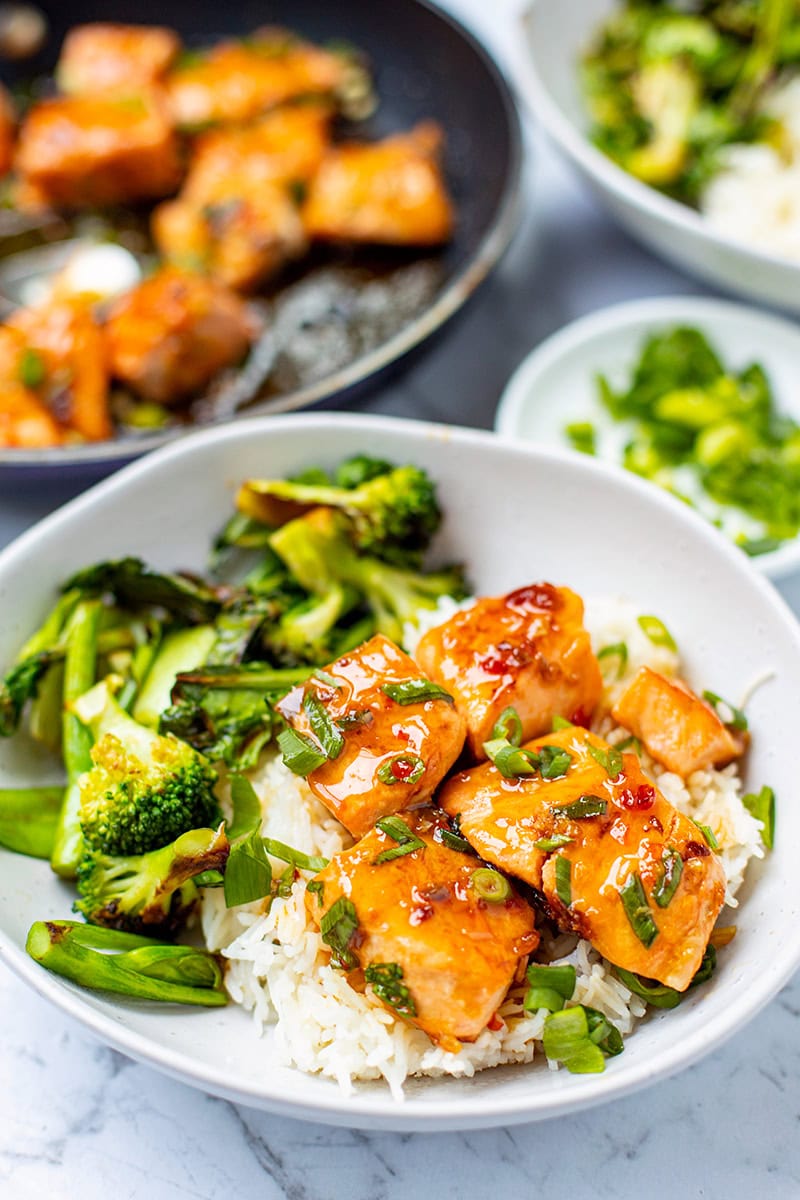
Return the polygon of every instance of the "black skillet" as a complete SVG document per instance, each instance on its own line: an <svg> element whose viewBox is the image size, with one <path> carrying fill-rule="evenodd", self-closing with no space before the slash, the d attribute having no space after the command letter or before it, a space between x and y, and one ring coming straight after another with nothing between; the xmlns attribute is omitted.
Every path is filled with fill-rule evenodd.
<svg viewBox="0 0 800 1200"><path fill-rule="evenodd" d="M286 411L324 400L341 399L374 380L445 324L486 277L507 247L516 222L522 144L516 110L503 78L485 51L460 24L425 0L267 0L220 4L218 0L113 0L112 4L85 0L49 0L39 6L47 19L47 39L37 54L17 64L0 64L0 76L13 87L52 71L64 34L71 25L97 20L166 24L177 29L188 45L203 45L222 37L243 35L265 24L285 25L314 41L345 40L362 50L374 75L379 104L372 116L346 130L356 136L374 139L432 117L446 130L446 172L459 217L453 243L436 255L335 255L278 284L274 301L288 331L286 352L267 338L248 377L229 380L221 401L194 406L196 424L231 418L243 399L246 414ZM0 450L0 473L48 474L54 469L105 471L175 436L175 430L99 443L36 451Z"/></svg>

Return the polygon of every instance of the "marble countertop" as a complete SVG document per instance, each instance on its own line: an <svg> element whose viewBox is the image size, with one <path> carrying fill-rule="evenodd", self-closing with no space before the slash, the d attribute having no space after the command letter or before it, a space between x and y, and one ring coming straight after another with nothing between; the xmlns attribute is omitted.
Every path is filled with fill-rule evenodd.
<svg viewBox="0 0 800 1200"><path fill-rule="evenodd" d="M768 1187L771 1200L800 1197L800 975L735 1039L693 1068L633 1097L555 1122L461 1135L396 1135L334 1129L271 1116L204 1095L108 1050L0 967L0 1195L5 1200L139 1200L213 1200L232 1195L263 1200L398 1200L420 1195L459 1197L484 1193L605 1198L682 1196L747 1200ZM500 269L460 318L405 373L352 408L491 427L496 401L511 371L534 344L576 316L616 301L653 295L696 294L707 290L661 263L619 231L530 130L531 149L522 228ZM27 490L0 485L0 546L74 493L75 483L56 482ZM448 7L465 17L503 59L513 36L518 0L449 0ZM782 591L800 613L799 581Z"/></svg>

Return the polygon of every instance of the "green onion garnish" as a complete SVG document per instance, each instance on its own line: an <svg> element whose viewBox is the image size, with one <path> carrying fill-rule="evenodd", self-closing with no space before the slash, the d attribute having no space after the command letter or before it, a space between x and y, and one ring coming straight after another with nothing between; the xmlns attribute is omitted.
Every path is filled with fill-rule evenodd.
<svg viewBox="0 0 800 1200"><path fill-rule="evenodd" d="M344 748L345 740L343 734L336 726L327 710L316 695L309 690L304 696L303 704L312 732L324 751L329 761L337 758Z"/></svg>
<svg viewBox="0 0 800 1200"><path fill-rule="evenodd" d="M461 817L458 813L456 816L450 819L450 829L440 826L435 828L433 836L434 840L450 849L458 852L476 856L476 852L469 842L463 836L460 831Z"/></svg>
<svg viewBox="0 0 800 1200"><path fill-rule="evenodd" d="M386 785L393 785L400 783L413 784L419 781L425 773L425 764L422 758L417 755L409 753L400 753L383 762L376 772L376 778Z"/></svg>
<svg viewBox="0 0 800 1200"><path fill-rule="evenodd" d="M653 615L643 615L638 618L638 624L653 645L665 647L673 652L677 652L677 645L673 637L663 622L657 617Z"/></svg>
<svg viewBox="0 0 800 1200"><path fill-rule="evenodd" d="M556 834L551 837L539 839L534 843L534 847L540 851L547 852L557 849L568 844L572 843L575 839L566 835L562 835Z"/></svg>
<svg viewBox="0 0 800 1200"><path fill-rule="evenodd" d="M638 738L631 735L616 744L615 748L620 752L627 751L631 751L640 756L642 752L642 745Z"/></svg>
<svg viewBox="0 0 800 1200"><path fill-rule="evenodd" d="M572 728L574 723L561 715L555 714L552 720L552 730L553 732L568 728Z"/></svg>
<svg viewBox="0 0 800 1200"><path fill-rule="evenodd" d="M454 698L448 691L435 682L425 679L418 679L386 684L381 689L389 698L401 705L408 705L431 700L443 700L454 705Z"/></svg>
<svg viewBox="0 0 800 1200"><path fill-rule="evenodd" d="M689 986L691 988L706 982L712 977L717 965L717 954L716 949L710 942L706 948L700 966L694 976Z"/></svg>
<svg viewBox="0 0 800 1200"><path fill-rule="evenodd" d="M272 871L260 832L257 828L248 834L244 834L232 842L224 873L223 887L225 903L228 908L242 904L250 903L269 895L272 884Z"/></svg>
<svg viewBox="0 0 800 1200"><path fill-rule="evenodd" d="M571 861L563 855L559 855L555 861L555 888L557 897L565 907L570 907L572 900L571 875Z"/></svg>
<svg viewBox="0 0 800 1200"><path fill-rule="evenodd" d="M641 977L619 967L615 967L615 972L622 983L633 993L639 996L654 1007L664 1009L671 1009L679 1005L682 999L682 994L674 989L654 981L647 982Z"/></svg>
<svg viewBox="0 0 800 1200"><path fill-rule="evenodd" d="M285 869L281 875L277 887L276 892L277 898L287 898L290 896L295 876L295 868L290 865Z"/></svg>
<svg viewBox="0 0 800 1200"><path fill-rule="evenodd" d="M358 930L358 916L353 902L348 897L340 896L323 916L320 923L320 932L322 940L332 951L332 965L344 970L354 970L358 965L358 957L349 947Z"/></svg>
<svg viewBox="0 0 800 1200"><path fill-rule="evenodd" d="M755 819L762 822L763 828L761 834L762 842L767 849L772 850L774 845L775 811L775 796L772 788L764 785L758 794L748 793L742 797L742 803Z"/></svg>
<svg viewBox="0 0 800 1200"><path fill-rule="evenodd" d="M397 843L397 845L380 853L374 861L374 865L388 862L425 848L425 843L411 831L408 825L400 818L396 816L390 816L381 819L376 824L376 828Z"/></svg>
<svg viewBox="0 0 800 1200"><path fill-rule="evenodd" d="M279 733L277 740L279 748L282 754L284 764L294 773L300 776L306 777L313 771L328 761L327 756L311 739L289 727Z"/></svg>
<svg viewBox="0 0 800 1200"><path fill-rule="evenodd" d="M663 871L652 892L653 898L658 906L662 908L668 907L674 895L682 876L683 864L680 854L672 847L665 847L662 854Z"/></svg>
<svg viewBox="0 0 800 1200"><path fill-rule="evenodd" d="M690 818L695 826L700 830L709 846L713 850L719 850L719 844L715 835L709 826Z"/></svg>
<svg viewBox="0 0 800 1200"><path fill-rule="evenodd" d="M552 1014L546 1019L543 1034L544 1052L551 1061L561 1062L572 1073L601 1073L605 1067L605 1057L619 1054L623 1048L622 1038L617 1029L597 1010L578 1004Z"/></svg>
<svg viewBox="0 0 800 1200"><path fill-rule="evenodd" d="M371 985L376 997L381 1000L401 1016L410 1018L417 1016L417 1008L408 988L402 983L403 975L402 968L396 963L372 963L365 969L365 981Z"/></svg>
<svg viewBox="0 0 800 1200"><path fill-rule="evenodd" d="M471 876L471 885L481 898L490 903L503 903L511 897L511 886L502 874L492 868L484 867L475 870Z"/></svg>
<svg viewBox="0 0 800 1200"><path fill-rule="evenodd" d="M659 931L651 913L640 877L638 873L633 872L619 892L623 907L633 930L637 937L646 948L650 947L658 935Z"/></svg>
<svg viewBox="0 0 800 1200"><path fill-rule="evenodd" d="M265 837L263 840L267 853L271 856L302 870L317 872L322 870L329 864L329 860L325 857L306 854L272 838Z"/></svg>
<svg viewBox="0 0 800 1200"><path fill-rule="evenodd" d="M624 675L628 660L628 649L625 641L604 646L597 654L597 659L602 662L604 659L613 658L617 658L617 663L616 678L619 680Z"/></svg>
<svg viewBox="0 0 800 1200"><path fill-rule="evenodd" d="M314 670L312 678L318 680L327 686L339 691L341 690L343 685L333 676L327 671L318 668Z"/></svg>
<svg viewBox="0 0 800 1200"><path fill-rule="evenodd" d="M594 426L589 422L574 422L565 426L564 431L574 449L580 452L590 455L596 455L596 434Z"/></svg>
<svg viewBox="0 0 800 1200"><path fill-rule="evenodd" d="M492 730L491 741L505 740L513 746L519 747L522 737L522 722L514 706L508 706L501 713Z"/></svg>
<svg viewBox="0 0 800 1200"><path fill-rule="evenodd" d="M733 729L743 731L748 730L748 722L744 712L711 691L705 690L702 695L704 700L710 705L723 723Z"/></svg>
<svg viewBox="0 0 800 1200"><path fill-rule="evenodd" d="M36 389L44 382L46 375L46 367L43 357L36 351L27 347L20 356L18 368L19 380L26 388Z"/></svg>
<svg viewBox="0 0 800 1200"><path fill-rule="evenodd" d="M576 969L568 964L556 966L533 964L528 967L526 975L529 987L525 997L523 1007L526 1012L535 1012L542 1008L555 1012L563 1008L565 1001L571 999L574 992L576 977Z"/></svg>
<svg viewBox="0 0 800 1200"><path fill-rule="evenodd" d="M590 754L606 772L610 779L614 779L618 778L623 768L623 762L622 755L617 747L610 746L605 750L593 745L589 745L588 750Z"/></svg>
<svg viewBox="0 0 800 1200"><path fill-rule="evenodd" d="M543 778L550 780L560 778L566 775L572 762L572 755L562 747L551 745L543 745L537 753L538 761L538 769Z"/></svg>
<svg viewBox="0 0 800 1200"><path fill-rule="evenodd" d="M319 906L322 907L324 903L324 883L322 880L314 879L307 884L307 891L312 894L316 894Z"/></svg>
<svg viewBox="0 0 800 1200"><path fill-rule="evenodd" d="M535 762L535 755L510 744L505 738L491 740L483 744L484 751L489 759L500 773L506 778L516 778L534 774L536 769Z"/></svg>
<svg viewBox="0 0 800 1200"><path fill-rule="evenodd" d="M550 809L553 814L574 820L578 820L605 815L608 807L607 801L595 795L587 794L580 796L576 801L563 805L554 806Z"/></svg>

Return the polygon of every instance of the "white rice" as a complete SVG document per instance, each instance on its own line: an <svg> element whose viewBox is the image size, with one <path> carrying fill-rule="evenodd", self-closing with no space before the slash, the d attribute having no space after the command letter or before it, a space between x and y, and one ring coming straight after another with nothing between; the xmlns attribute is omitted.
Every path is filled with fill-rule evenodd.
<svg viewBox="0 0 800 1200"><path fill-rule="evenodd" d="M421 1031L393 1015L371 996L353 991L342 973L328 965L328 954L304 907L305 879L297 879L289 897L227 910L220 889L204 890L201 922L207 945L228 959L226 983L233 1000L252 1012L259 1033L269 1031L282 1063L335 1079L346 1093L353 1091L354 1081L384 1079L398 1100L408 1076L471 1076L477 1071L501 1064L527 1062L542 1054L541 1040L546 1013L524 1014L524 987L513 987L499 1012L503 1025L496 1031L485 1029L474 1044L464 1044L456 1055L440 1049ZM645 767L674 806L714 831L728 883L727 903L733 905L749 859L763 856L759 824L740 803L741 784L735 763L723 770L697 771L685 781L642 755ZM306 852L329 857L352 844L352 838L277 757L270 756L252 780L264 806L264 833ZM571 962L578 972L574 1000L600 1010L627 1036L645 1013L645 1004L616 978L608 963L586 942L564 934L546 948L555 961ZM677 654L652 644L637 624L638 609L628 601L612 598L587 603L586 622L596 650L624 640L629 652L623 684L643 664L673 676L679 668ZM450 599L434 614L425 614L416 635L448 618L458 606ZM607 716L600 716L596 730L615 742L627 735Z"/></svg>
<svg viewBox="0 0 800 1200"><path fill-rule="evenodd" d="M783 258L800 261L800 75L775 88L764 104L764 111L782 122L784 135L780 150L763 143L730 146L724 151L723 166L702 192L700 208L720 232Z"/></svg>

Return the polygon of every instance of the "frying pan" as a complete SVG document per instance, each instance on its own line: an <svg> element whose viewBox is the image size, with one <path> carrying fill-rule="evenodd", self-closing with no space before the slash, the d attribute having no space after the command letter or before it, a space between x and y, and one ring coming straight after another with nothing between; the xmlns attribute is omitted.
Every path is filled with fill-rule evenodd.
<svg viewBox="0 0 800 1200"><path fill-rule="evenodd" d="M379 103L374 114L354 128L355 136L376 139L430 117L436 119L446 132L445 169L457 210L457 227L452 243L437 255L435 288L405 324L378 344L319 377L248 404L244 414L285 411L325 400L342 400L375 380L441 327L459 309L490 272L509 243L516 224L521 158L521 136L516 108L504 80L488 54L458 22L425 0L251 0L225 5L215 0L114 0L113 4L86 0L50 0L39 5L48 22L48 37L38 53L23 63L0 65L0 74L11 87L53 70L65 32L73 25L96 20L164 24L178 29L187 45L204 45L220 38L243 35L265 24L283 25L316 42L345 40L364 53L374 77ZM0 450L0 472L8 477L45 471L103 473L181 433L174 430L108 442L38 450ZM352 305L353 286L341 302Z"/></svg>

